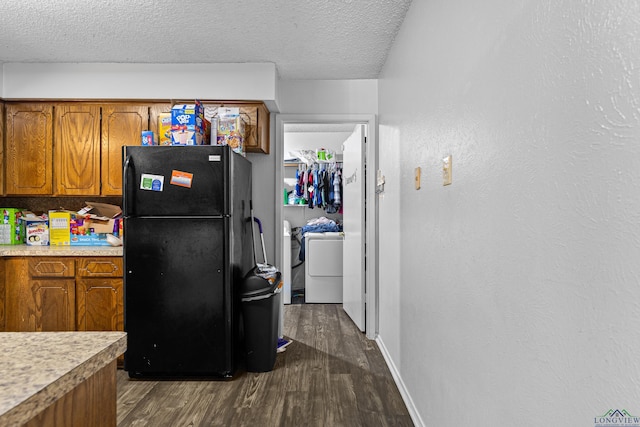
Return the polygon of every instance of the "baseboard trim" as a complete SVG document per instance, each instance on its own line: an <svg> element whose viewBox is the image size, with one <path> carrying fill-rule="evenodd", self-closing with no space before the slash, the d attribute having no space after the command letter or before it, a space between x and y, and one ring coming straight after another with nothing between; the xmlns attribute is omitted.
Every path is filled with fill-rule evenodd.
<svg viewBox="0 0 640 427"><path fill-rule="evenodd" d="M406 388L401 376L392 360L390 355L384 344L384 343L380 335L378 335L375 340L380 350L396 384L413 422L416 427L424 427L425 425L416 408L410 394Z"/></svg>

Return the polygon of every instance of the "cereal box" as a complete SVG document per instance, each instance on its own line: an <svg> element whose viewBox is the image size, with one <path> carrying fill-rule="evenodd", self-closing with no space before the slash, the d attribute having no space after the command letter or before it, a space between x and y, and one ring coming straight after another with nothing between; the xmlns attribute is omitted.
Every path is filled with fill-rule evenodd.
<svg viewBox="0 0 640 427"><path fill-rule="evenodd" d="M221 108L218 109L217 126L217 140L216 145L229 145L233 151L245 156L244 145L245 124L239 112L239 108Z"/></svg>
<svg viewBox="0 0 640 427"><path fill-rule="evenodd" d="M158 145L172 145L171 129L172 113L162 113L158 115Z"/></svg>
<svg viewBox="0 0 640 427"><path fill-rule="evenodd" d="M156 145L155 140L154 133L151 131L146 130L141 132L141 145L145 146L149 146Z"/></svg>
<svg viewBox="0 0 640 427"><path fill-rule="evenodd" d="M0 220L0 244L9 245L15 245L24 243L23 235L21 231L19 220L22 216L22 210L15 208L0 208L3 217Z"/></svg>

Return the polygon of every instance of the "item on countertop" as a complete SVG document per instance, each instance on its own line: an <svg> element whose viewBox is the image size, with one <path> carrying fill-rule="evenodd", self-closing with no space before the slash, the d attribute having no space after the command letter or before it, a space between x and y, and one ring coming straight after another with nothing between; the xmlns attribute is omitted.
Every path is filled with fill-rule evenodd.
<svg viewBox="0 0 640 427"><path fill-rule="evenodd" d="M22 209L14 208L0 208L2 213L2 217L0 221L0 244L7 245L15 245L24 243L23 234L21 233L21 229L19 219L23 216Z"/></svg>
<svg viewBox="0 0 640 427"><path fill-rule="evenodd" d="M30 212L24 212L24 216L20 218L21 231L24 238L24 244L31 246L49 246L49 222L46 215L38 216Z"/></svg>
<svg viewBox="0 0 640 427"><path fill-rule="evenodd" d="M74 212L63 210L50 210L48 215L49 219L49 240L51 246L69 246L71 243L71 236L70 232L71 224L71 216L76 214Z"/></svg>

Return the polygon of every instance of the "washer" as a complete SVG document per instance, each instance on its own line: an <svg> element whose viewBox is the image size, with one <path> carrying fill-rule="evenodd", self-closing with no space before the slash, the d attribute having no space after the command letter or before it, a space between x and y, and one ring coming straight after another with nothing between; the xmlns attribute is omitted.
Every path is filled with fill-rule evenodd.
<svg viewBox="0 0 640 427"><path fill-rule="evenodd" d="M329 232L325 233L305 233L305 303L342 303L343 269L343 233L337 232Z"/></svg>

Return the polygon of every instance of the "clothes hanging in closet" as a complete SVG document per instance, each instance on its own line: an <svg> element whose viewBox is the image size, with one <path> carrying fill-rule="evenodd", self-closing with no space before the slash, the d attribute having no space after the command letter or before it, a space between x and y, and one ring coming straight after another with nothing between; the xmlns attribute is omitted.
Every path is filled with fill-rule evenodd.
<svg viewBox="0 0 640 427"><path fill-rule="evenodd" d="M333 163L328 165L320 164L314 164L310 166L301 164L296 171L296 179L295 194L297 199L296 205L299 199L302 204L306 204L310 209L319 208L324 210L328 213L342 213L342 200L341 196L342 188L342 178L341 180L342 168L338 165Z"/></svg>

